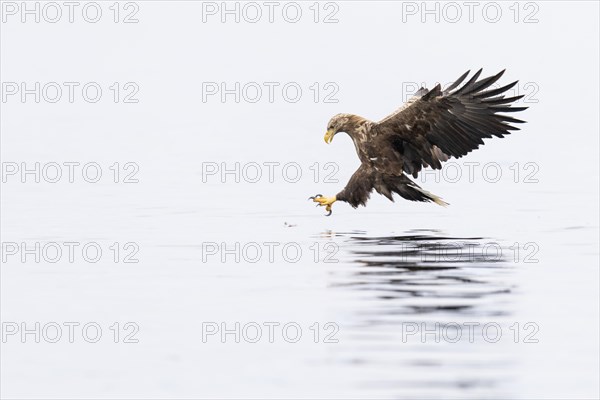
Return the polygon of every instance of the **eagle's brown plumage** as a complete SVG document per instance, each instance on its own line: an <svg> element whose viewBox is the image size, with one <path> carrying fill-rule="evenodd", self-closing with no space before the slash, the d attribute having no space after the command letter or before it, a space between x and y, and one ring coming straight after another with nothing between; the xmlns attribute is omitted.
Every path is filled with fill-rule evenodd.
<svg viewBox="0 0 600 400"><path fill-rule="evenodd" d="M503 76L504 71L483 79L479 79L482 70L478 70L465 84L461 85L470 72L464 74L444 91L438 83L432 90L421 89L400 109L377 123L349 114L338 114L329 121L327 141L338 132L347 132L354 142L361 164L346 186L333 200L345 201L354 207L365 205L373 189L393 201L393 192L411 201L432 201L442 205L447 205L440 198L422 189L405 174L409 174L416 178L424 166L439 170L450 157L459 158L484 144L483 138L502 137L519 128L510 124L525 122L503 114L524 110L528 107L512 107L509 105L524 96L506 97L503 93L515 86L517 81L496 89L488 89Z"/></svg>

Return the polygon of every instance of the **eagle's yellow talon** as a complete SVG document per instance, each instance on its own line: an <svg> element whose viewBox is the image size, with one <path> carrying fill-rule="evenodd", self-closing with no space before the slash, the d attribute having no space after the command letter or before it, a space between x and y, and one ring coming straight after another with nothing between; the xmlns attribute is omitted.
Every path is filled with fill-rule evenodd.
<svg viewBox="0 0 600 400"><path fill-rule="evenodd" d="M316 195L316 196L309 198L314 202L318 203L317 206L324 206L325 210L329 212L330 213L325 215L330 216L332 212L332 205L336 200L337 202L336 196L330 197L325 197L321 195Z"/></svg>

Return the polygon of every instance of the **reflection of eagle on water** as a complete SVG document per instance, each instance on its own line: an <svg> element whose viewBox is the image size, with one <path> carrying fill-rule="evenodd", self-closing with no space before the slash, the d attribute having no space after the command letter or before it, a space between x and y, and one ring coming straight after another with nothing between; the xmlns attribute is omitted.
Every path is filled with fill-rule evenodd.
<svg viewBox="0 0 600 400"><path fill-rule="evenodd" d="M438 169L451 157L460 158L483 144L483 138L502 137L519 128L509 124L525 122L499 113L523 111L528 107L513 107L509 105L524 96L505 97L503 93L515 86L517 81L496 89L486 90L503 75L504 70L494 76L479 80L481 69L466 83L458 88L470 71L465 73L446 89L442 90L439 84L430 90L422 88L397 111L377 123L352 114L338 114L329 121L324 140L329 144L337 132L346 132L353 140L361 165L341 192L331 198L318 195L310 198L331 213L332 204L336 201L345 201L355 208L366 203L373 189L393 201L392 193L396 193L407 200L433 202L443 206L448 205L442 199L422 189L404 174L409 174L416 178L423 167Z"/></svg>

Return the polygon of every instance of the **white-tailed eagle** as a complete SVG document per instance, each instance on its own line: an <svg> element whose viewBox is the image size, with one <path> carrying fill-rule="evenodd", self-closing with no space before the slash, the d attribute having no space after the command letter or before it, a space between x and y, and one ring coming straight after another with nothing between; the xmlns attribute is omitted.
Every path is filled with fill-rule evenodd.
<svg viewBox="0 0 600 400"><path fill-rule="evenodd" d="M496 89L488 89L503 76L504 70L493 76L478 80L482 71L480 68L464 85L460 86L471 71L466 72L444 91L439 84L430 90L422 88L397 111L376 123L352 114L338 114L329 121L324 141L329 144L337 132L346 132L353 140L361 165L353 175L344 189L332 198L318 195L309 198L324 207L330 216L332 204L336 201L345 201L355 208L366 204L373 189L393 201L393 192L410 201L433 202L443 206L448 205L437 196L421 188L405 174L417 177L422 168L429 167L439 170L450 157L459 158L484 144L483 138L501 137L519 129L511 124L525 122L503 114L524 110L528 107L512 107L511 104L524 96L505 97L504 93L516 85L517 81Z"/></svg>

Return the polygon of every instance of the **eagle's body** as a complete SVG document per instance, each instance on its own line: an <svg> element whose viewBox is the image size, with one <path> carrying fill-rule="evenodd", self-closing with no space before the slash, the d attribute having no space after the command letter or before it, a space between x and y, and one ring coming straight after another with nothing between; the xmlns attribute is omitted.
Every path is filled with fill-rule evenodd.
<svg viewBox="0 0 600 400"><path fill-rule="evenodd" d="M313 200L330 211L334 201L345 201L355 208L366 203L373 189L393 201L393 192L408 200L431 202L447 206L440 198L422 189L405 174L417 177L422 168L440 169L443 162L452 157L459 158L482 145L484 138L501 137L519 129L509 124L525 122L500 113L522 111L527 107L510 107L511 103L523 96L506 97L502 94L514 86L517 81L497 89L487 89L503 75L503 71L494 76L478 80L481 69L467 82L459 87L469 72L464 74L443 92L439 84L430 90L422 88L397 111L377 123L352 114L338 114L330 120L325 138L329 143L337 132L345 132L352 138L361 164L344 189L334 197L314 196Z"/></svg>

